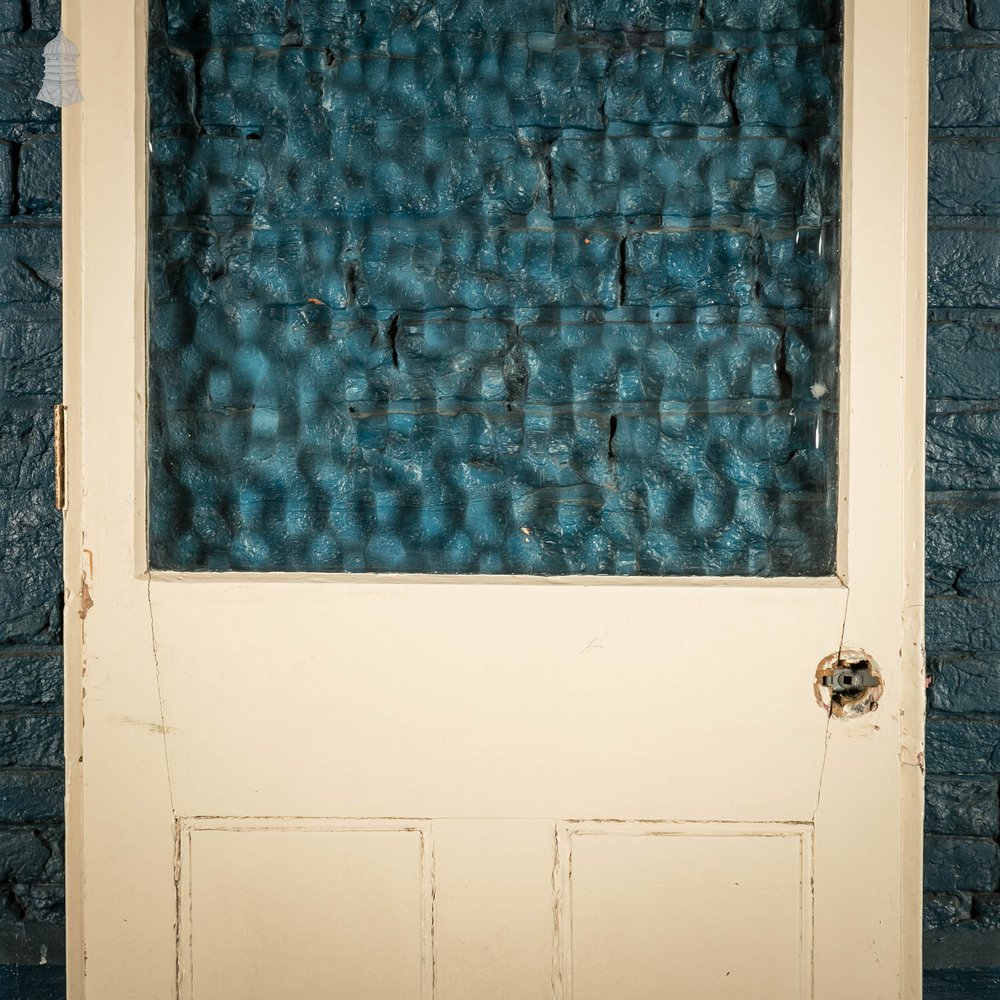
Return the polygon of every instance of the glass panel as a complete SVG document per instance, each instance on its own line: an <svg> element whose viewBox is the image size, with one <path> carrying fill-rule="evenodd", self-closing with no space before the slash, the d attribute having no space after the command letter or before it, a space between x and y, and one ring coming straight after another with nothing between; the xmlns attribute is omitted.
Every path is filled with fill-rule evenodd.
<svg viewBox="0 0 1000 1000"><path fill-rule="evenodd" d="M293 570L543 574L824 575L833 571L835 550L842 16L835 0L169 0L152 4L150 45L149 346L150 555L152 567L188 570Z"/></svg>

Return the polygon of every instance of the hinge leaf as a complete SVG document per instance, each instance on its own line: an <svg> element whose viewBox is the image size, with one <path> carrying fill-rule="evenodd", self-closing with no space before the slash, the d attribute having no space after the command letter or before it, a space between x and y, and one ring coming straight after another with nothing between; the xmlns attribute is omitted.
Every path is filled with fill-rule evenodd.
<svg viewBox="0 0 1000 1000"><path fill-rule="evenodd" d="M65 404L59 403L54 406L53 418L54 422L54 431L53 436L55 477L54 482L55 508L60 511L66 510L65 452Z"/></svg>

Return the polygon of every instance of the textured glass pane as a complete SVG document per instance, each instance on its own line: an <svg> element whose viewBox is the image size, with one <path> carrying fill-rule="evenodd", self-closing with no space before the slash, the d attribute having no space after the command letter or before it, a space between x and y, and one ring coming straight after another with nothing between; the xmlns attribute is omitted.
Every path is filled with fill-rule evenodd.
<svg viewBox="0 0 1000 1000"><path fill-rule="evenodd" d="M823 575L834 569L836 502L841 11L835 0L153 0L150 47L149 384L150 558L154 568L462 573Z"/></svg>

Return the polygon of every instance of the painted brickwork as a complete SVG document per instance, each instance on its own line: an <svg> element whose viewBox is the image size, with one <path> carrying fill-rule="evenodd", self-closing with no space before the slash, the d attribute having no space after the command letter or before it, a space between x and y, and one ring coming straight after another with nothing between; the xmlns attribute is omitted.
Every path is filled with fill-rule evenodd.
<svg viewBox="0 0 1000 1000"><path fill-rule="evenodd" d="M930 164L929 366L927 566L927 647L934 682L929 692L925 934L926 1000L1000 999L1000 809L997 802L1000 773L1000 180L1000 2L992 0L933 0L932 33Z"/></svg>
<svg viewBox="0 0 1000 1000"><path fill-rule="evenodd" d="M927 1000L989 1000L1000 996L1000 862L997 851L1000 760L1000 290L1000 1L934 0L932 80L928 503L928 645L935 678L930 694L927 883ZM40 1L1 0L0 5L0 766L0 1000L53 1000L62 994L59 946L62 911L60 720L59 523L50 506L51 448L48 413L59 392L58 116L32 99L41 66L39 46L56 30L56 9ZM38 965L44 944L50 964Z"/></svg>
<svg viewBox="0 0 1000 1000"><path fill-rule="evenodd" d="M61 522L52 505L51 409L60 394L61 360L60 160L57 110L34 99L42 73L41 48L58 27L58 0L0 0L0 1000L41 1000L62 995L64 951L61 598Z"/></svg>

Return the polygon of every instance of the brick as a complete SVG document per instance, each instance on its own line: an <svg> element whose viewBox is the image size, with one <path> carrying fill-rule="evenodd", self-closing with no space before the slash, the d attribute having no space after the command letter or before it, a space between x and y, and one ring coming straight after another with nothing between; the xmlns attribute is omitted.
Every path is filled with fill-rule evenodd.
<svg viewBox="0 0 1000 1000"><path fill-rule="evenodd" d="M714 27L747 30L757 29L765 31L791 30L804 28L827 29L836 24L837 8L836 0L810 0L806 2L789 3L785 0L704 0L704 15L707 22Z"/></svg>
<svg viewBox="0 0 1000 1000"><path fill-rule="evenodd" d="M0 829L0 883L19 883L42 882L47 880L47 872L52 856L52 851L45 841L29 829Z"/></svg>
<svg viewBox="0 0 1000 1000"><path fill-rule="evenodd" d="M0 823L14 824L62 822L63 816L64 777L61 769L0 769Z"/></svg>
<svg viewBox="0 0 1000 1000"><path fill-rule="evenodd" d="M0 301L7 303L36 303L46 305L60 299L62 286L61 267L61 231L55 226L34 226L14 224L0 227Z"/></svg>
<svg viewBox="0 0 1000 1000"><path fill-rule="evenodd" d="M41 45L0 46L0 132L4 123L23 123L28 124L44 122L55 123L59 121L59 109L36 99L43 71L43 54Z"/></svg>
<svg viewBox="0 0 1000 1000"><path fill-rule="evenodd" d="M65 965L56 964L36 965L0 965L0 1000L64 1000L66 993L66 976Z"/></svg>
<svg viewBox="0 0 1000 1000"><path fill-rule="evenodd" d="M279 218L296 215L307 200L340 208L345 216L362 218L399 211L424 216L470 209L478 203L486 213L526 215L544 198L543 143L536 144L536 152L512 132L469 135L445 131L428 134L403 125L349 128L350 139L332 146L319 142L320 148L303 150L300 143L290 143L284 129L265 128L251 141L242 134L153 137L151 176L151 215L206 214L226 216ZM453 164L462 161L463 169L455 169Z"/></svg>
<svg viewBox="0 0 1000 1000"><path fill-rule="evenodd" d="M325 73L321 53L311 53L250 49L216 49L196 53L198 90L197 117L202 126L227 126L261 128L265 126L289 127L310 109L323 109L324 93L330 93L329 105L345 120L373 120L380 108L372 103L369 91L346 80L345 72ZM160 126L169 124L158 115L153 119ZM384 57L380 62L387 66L392 61ZM345 84L338 88L337 83L342 80Z"/></svg>
<svg viewBox="0 0 1000 1000"><path fill-rule="evenodd" d="M928 238L929 259L928 300L931 308L969 308L994 309L1000 307L1000 231L968 231L959 229L937 230L932 229Z"/></svg>
<svg viewBox="0 0 1000 1000"><path fill-rule="evenodd" d="M51 486L53 472L52 413L48 407L31 402L21 405L0 400L0 490L31 490Z"/></svg>
<svg viewBox="0 0 1000 1000"><path fill-rule="evenodd" d="M1000 400L1000 327L977 323L932 323L928 324L928 398L933 399L974 400Z"/></svg>
<svg viewBox="0 0 1000 1000"><path fill-rule="evenodd" d="M214 3L207 0L166 0L167 29L173 34L202 33L216 35L251 35L255 34L280 35L286 30L285 0L235 0L225 3Z"/></svg>
<svg viewBox="0 0 1000 1000"><path fill-rule="evenodd" d="M929 691L929 705L936 711L955 714L985 714L1000 715L1000 656L982 655L957 659L931 659L929 665L933 681Z"/></svg>
<svg viewBox="0 0 1000 1000"><path fill-rule="evenodd" d="M26 304L7 306L0 304L0 395L13 396L49 396L55 402L61 391L62 372L61 329L60 302L54 301L46 305Z"/></svg>
<svg viewBox="0 0 1000 1000"><path fill-rule="evenodd" d="M828 54L825 46L781 46L753 49L736 62L733 100L741 125L763 125L787 128L813 128L835 133L838 127L839 101L835 91L836 81L824 68Z"/></svg>
<svg viewBox="0 0 1000 1000"><path fill-rule="evenodd" d="M19 910L24 913L22 919L34 923L50 923L61 924L65 922L65 892L63 886L58 884L17 884L12 887Z"/></svg>
<svg viewBox="0 0 1000 1000"><path fill-rule="evenodd" d="M626 304L633 305L702 307L715 304L750 305L757 294L766 304L788 308L801 307L828 286L830 273L826 262L820 258L815 240L803 232L796 238L765 239L758 243L744 232L698 232L643 233L629 239L626 253L627 291Z"/></svg>
<svg viewBox="0 0 1000 1000"><path fill-rule="evenodd" d="M931 30L954 31L962 31L968 27L968 0L935 0L931 5Z"/></svg>
<svg viewBox="0 0 1000 1000"><path fill-rule="evenodd" d="M362 9L361 5L350 4L342 0L299 0L297 7L298 22L304 32L327 32L342 40L343 45L355 41L360 47L370 47L370 40L385 32L386 20L391 17L392 7L385 7ZM439 18L452 18L455 25L470 22L476 11L482 11L482 4L473 0L439 0L436 7ZM532 19L532 27L539 24L546 25L550 30L554 23L554 0L538 0L536 18ZM501 15L508 13L508 4L498 2L495 6Z"/></svg>
<svg viewBox="0 0 1000 1000"><path fill-rule="evenodd" d="M0 32L19 32L23 30L22 5L21 0L0 0Z"/></svg>
<svg viewBox="0 0 1000 1000"><path fill-rule="evenodd" d="M521 0L442 0L438 6L443 26L450 31L481 33L485 30L504 33L521 32L551 32L562 14L557 14L558 0L539 0L528 5ZM337 6L326 0L303 0L303 21L307 26L312 23L311 17L317 8ZM691 0L652 0L650 6L660 9L668 9ZM375 25L379 24L377 12L373 11ZM642 0L630 9L636 10ZM572 2L569 10L572 16Z"/></svg>
<svg viewBox="0 0 1000 1000"><path fill-rule="evenodd" d="M926 930L941 929L953 927L971 918L972 894L968 892L927 893L923 897L923 925Z"/></svg>
<svg viewBox="0 0 1000 1000"><path fill-rule="evenodd" d="M927 779L926 796L925 831L929 833L959 836L982 836L995 837L1000 835L1000 797L997 780L988 778L968 779L932 776Z"/></svg>
<svg viewBox="0 0 1000 1000"><path fill-rule="evenodd" d="M664 50L645 48L631 49L613 61L607 87L605 110L610 119L631 122L725 126L733 123L733 109L727 94L727 80L734 64L732 55ZM602 127L599 118L593 127Z"/></svg>
<svg viewBox="0 0 1000 1000"><path fill-rule="evenodd" d="M926 515L926 569L928 594L945 594L954 593L972 597L1000 597L1000 502L975 494L966 501L936 499L932 493Z"/></svg>
<svg viewBox="0 0 1000 1000"><path fill-rule="evenodd" d="M973 775L1000 771L1000 720L993 718L954 718L933 716L927 720L926 735L926 759L928 772L932 774Z"/></svg>
<svg viewBox="0 0 1000 1000"><path fill-rule="evenodd" d="M925 840L925 857L924 876L925 888L932 891L972 890L992 891L1000 881L1000 846L995 841L983 838L927 836Z"/></svg>
<svg viewBox="0 0 1000 1000"><path fill-rule="evenodd" d="M61 705L63 696L63 668L61 651L42 648L0 648L0 705L6 706L23 705Z"/></svg>
<svg viewBox="0 0 1000 1000"><path fill-rule="evenodd" d="M691 30L698 26L699 0L617 0L574 0L568 5L571 22L576 29L587 29L618 28L624 23L637 29L650 30Z"/></svg>
<svg viewBox="0 0 1000 1000"><path fill-rule="evenodd" d="M63 825L53 826L45 824L33 827L32 834L41 841L48 851L48 858L44 871L37 881L60 885L64 883L66 874L65 843L65 833Z"/></svg>
<svg viewBox="0 0 1000 1000"><path fill-rule="evenodd" d="M995 406L991 403L979 408L962 412L929 413L927 420L926 466L928 490L989 490L1000 489L1000 400Z"/></svg>
<svg viewBox="0 0 1000 1000"><path fill-rule="evenodd" d="M31 28L36 31L42 31L53 35L59 30L61 22L61 0L29 0L29 6L31 21Z"/></svg>
<svg viewBox="0 0 1000 1000"><path fill-rule="evenodd" d="M29 138L21 144L18 180L18 209L21 214L34 215L57 216L61 213L61 138L57 135L42 135Z"/></svg>
<svg viewBox="0 0 1000 1000"><path fill-rule="evenodd" d="M965 656L991 655L996 650L1000 649L1000 630L994 626L994 617L1000 610L1000 602L989 600L977 600L956 595L931 595L926 602L926 636L928 656L931 660L956 661Z"/></svg>
<svg viewBox="0 0 1000 1000"><path fill-rule="evenodd" d="M993 84L1000 71L1000 48L934 48L931 53L930 78L930 123L933 128L961 128L994 126L1000 124L1000 93Z"/></svg>
<svg viewBox="0 0 1000 1000"><path fill-rule="evenodd" d="M175 47L150 46L148 58L148 85L151 119L160 128L188 127L197 131L199 126L195 114L195 63L193 55Z"/></svg>
<svg viewBox="0 0 1000 1000"><path fill-rule="evenodd" d="M210 48L189 57L176 53L151 55L151 101L155 102L153 122L158 129L196 122L208 129L286 129L301 142L321 128L337 133L346 128L392 123L412 126L430 124L484 128L574 127L597 130L604 126L601 105L607 86L607 116L639 114L652 121L718 124L731 118L722 90L726 56L657 50L630 50L617 61L607 81L610 50L598 46L541 48L519 43L496 49L482 39L470 38L466 45L399 58L377 51L362 59L352 55L330 63L320 48L282 47L278 49ZM192 98L195 73L199 82L197 105ZM558 101L551 97L555 87L560 89ZM618 108L615 93L627 104ZM503 82L498 94L497 75Z"/></svg>
<svg viewBox="0 0 1000 1000"><path fill-rule="evenodd" d="M65 928L57 923L16 920L12 922L0 922L0 998L5 998L9 995L3 992L7 985L4 966L24 966L45 969L49 967L58 967L65 964ZM49 997L49 992L17 994L18 1000L37 1000L41 996Z"/></svg>
<svg viewBox="0 0 1000 1000"><path fill-rule="evenodd" d="M797 219L800 225L820 220L809 211L814 203L830 204L833 192L822 182L826 175L835 176L832 148L827 151L827 171L817 171L808 165L801 144L783 139L748 139L738 142L631 136L564 136L551 149L554 214L556 218L597 218L646 216L684 226L703 219L740 221L746 216L763 223Z"/></svg>
<svg viewBox="0 0 1000 1000"><path fill-rule="evenodd" d="M975 895L972 915L978 924L985 929L995 930L1000 928L1000 892Z"/></svg>
<svg viewBox="0 0 1000 1000"><path fill-rule="evenodd" d="M934 655L949 653L971 653L1000 651L1000 601L993 599L976 599L957 596L929 598L926 605L926 628L928 651Z"/></svg>
<svg viewBox="0 0 1000 1000"><path fill-rule="evenodd" d="M443 227L443 232L398 224L372 224L360 264L362 277L357 298L362 305L375 300L384 308L415 311L458 304L475 310L509 303L521 306L614 304L617 294L615 276L619 240L595 232L586 243L579 233L530 229L484 233L481 242L458 228ZM187 232L164 233L155 249L167 265L161 278L155 271L150 280L154 301L172 301L183 286L191 301L200 301L220 258L226 262L227 292L235 301L303 303L311 297L338 309L347 304L346 272L338 265L345 251L345 237L338 226L314 226L292 234L256 231L250 246L240 233L226 241ZM231 323L231 310L220 317L220 322ZM207 311L199 322L209 322Z"/></svg>
<svg viewBox="0 0 1000 1000"><path fill-rule="evenodd" d="M996 0L973 0L969 5L972 15L972 23L974 27L984 30L1000 30L1000 2Z"/></svg>
<svg viewBox="0 0 1000 1000"><path fill-rule="evenodd" d="M1000 146L995 142L945 136L932 138L929 144L929 214L932 219L944 219L966 216L991 217L1000 213Z"/></svg>
<svg viewBox="0 0 1000 1000"><path fill-rule="evenodd" d="M52 503L51 487L32 489L0 489L0 643L23 645L28 644L51 645L58 643L61 635L62 579L61 554L61 516ZM33 477L39 473L26 470L20 474ZM30 459L17 460L30 466Z"/></svg>
<svg viewBox="0 0 1000 1000"><path fill-rule="evenodd" d="M982 899L982 895L974 896L972 919L954 927L925 931L923 938L923 962L925 970L973 968L978 969L995 968L1000 970L1000 932L976 919L976 899Z"/></svg>
<svg viewBox="0 0 1000 1000"><path fill-rule="evenodd" d="M10 766L27 767L58 767L63 765L63 736L61 711L19 708L0 712L0 767Z"/></svg>

